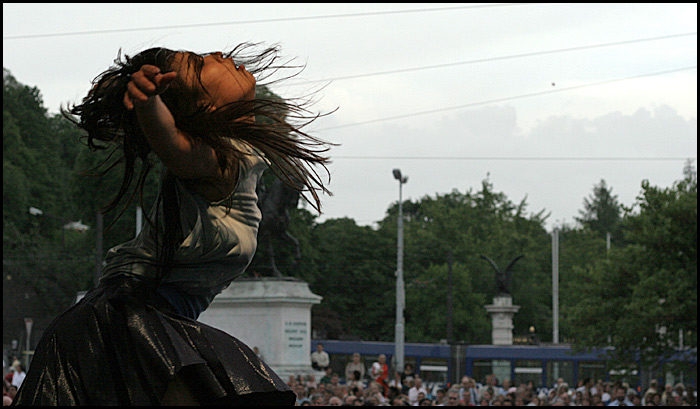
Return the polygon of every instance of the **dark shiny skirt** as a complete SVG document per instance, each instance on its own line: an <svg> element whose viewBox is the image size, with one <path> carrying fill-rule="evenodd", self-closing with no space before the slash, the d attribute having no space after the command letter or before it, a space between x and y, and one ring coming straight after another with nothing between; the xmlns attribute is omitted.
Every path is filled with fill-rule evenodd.
<svg viewBox="0 0 700 409"><path fill-rule="evenodd" d="M121 278L104 282L52 322L45 332L37 347L26 377L14 401L18 405L160 405L167 389L176 376L187 384L198 401L206 405L295 405L295 395L281 379L247 346L235 338L217 329L174 313L168 302L144 284L134 280Z"/></svg>

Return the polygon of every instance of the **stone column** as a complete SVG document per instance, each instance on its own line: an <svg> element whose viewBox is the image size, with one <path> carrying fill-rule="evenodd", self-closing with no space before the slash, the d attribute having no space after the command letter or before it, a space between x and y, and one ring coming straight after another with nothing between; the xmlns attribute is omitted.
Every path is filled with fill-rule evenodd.
<svg viewBox="0 0 700 409"><path fill-rule="evenodd" d="M315 373L311 367L310 355L311 337L311 307L321 302L322 297L312 293L306 282L285 278L236 279L229 287L216 297L210 306L199 316L199 321L224 331L242 341L252 349L257 346L265 362L285 381L292 375Z"/></svg>
<svg viewBox="0 0 700 409"><path fill-rule="evenodd" d="M492 320L492 345L513 345L513 315L519 310L520 306L512 305L512 298L508 295L499 295L493 298L493 304L484 306L491 316Z"/></svg>

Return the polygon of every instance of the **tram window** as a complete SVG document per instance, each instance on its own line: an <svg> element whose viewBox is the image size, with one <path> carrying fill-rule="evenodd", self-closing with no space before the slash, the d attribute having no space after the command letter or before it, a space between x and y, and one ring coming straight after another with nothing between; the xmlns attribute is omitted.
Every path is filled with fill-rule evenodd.
<svg viewBox="0 0 700 409"><path fill-rule="evenodd" d="M547 383L546 387L552 388L559 378L562 378L571 388L575 387L574 380L574 361L548 361L546 365L547 379Z"/></svg>
<svg viewBox="0 0 700 409"><path fill-rule="evenodd" d="M476 359L473 363L473 377L478 383L485 384L486 375L491 374L495 374L499 382L505 379L510 379L511 375L511 362L508 360L486 360Z"/></svg>
<svg viewBox="0 0 700 409"><path fill-rule="evenodd" d="M447 380L448 363L447 359L431 358L421 358L420 372L420 376L423 380L425 384L432 384L436 383L445 384Z"/></svg>
<svg viewBox="0 0 700 409"><path fill-rule="evenodd" d="M587 361L579 361L579 369L578 380L584 380L588 378L593 379L594 382L600 379L605 379L606 369L605 362Z"/></svg>
<svg viewBox="0 0 700 409"><path fill-rule="evenodd" d="M516 360L514 369L515 375L512 384L516 385L525 384L529 381L532 381L536 385L540 385L541 381L542 367L542 361L538 360Z"/></svg>

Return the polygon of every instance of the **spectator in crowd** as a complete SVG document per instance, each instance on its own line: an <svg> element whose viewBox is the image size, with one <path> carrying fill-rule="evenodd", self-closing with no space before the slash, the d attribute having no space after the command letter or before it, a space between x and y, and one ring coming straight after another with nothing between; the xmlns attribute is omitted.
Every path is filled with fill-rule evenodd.
<svg viewBox="0 0 700 409"><path fill-rule="evenodd" d="M313 374L307 374L304 379L305 381L305 386L308 388L314 388L314 390L317 386L317 383L315 379L315 375Z"/></svg>
<svg viewBox="0 0 700 409"><path fill-rule="evenodd" d="M496 392L499 395L506 395L511 387L512 385L510 379L506 379L508 378L504 379L502 384L502 388Z"/></svg>
<svg viewBox="0 0 700 409"><path fill-rule="evenodd" d="M324 399L322 394L317 394L311 397L311 405L314 406L324 406L325 404Z"/></svg>
<svg viewBox="0 0 700 409"><path fill-rule="evenodd" d="M627 388L621 385L617 385L615 389L613 398L607 406L633 406L633 404L627 400L626 391L627 393Z"/></svg>
<svg viewBox="0 0 700 409"><path fill-rule="evenodd" d="M11 384L19 389L23 382L26 376L26 374L23 365L17 361L14 366L14 373L13 375Z"/></svg>
<svg viewBox="0 0 700 409"><path fill-rule="evenodd" d="M8 388L7 396L9 396L14 402L18 389L15 385L9 385Z"/></svg>
<svg viewBox="0 0 700 409"><path fill-rule="evenodd" d="M682 403L683 398L685 394L685 386L681 383L677 383L674 388L674 391L672 395L677 405L681 405Z"/></svg>
<svg viewBox="0 0 700 409"><path fill-rule="evenodd" d="M463 394L460 402L464 405L467 406L476 406L472 392L470 389L464 389Z"/></svg>
<svg viewBox="0 0 700 409"><path fill-rule="evenodd" d="M661 395L661 401L662 405L666 406L674 404L673 403L673 385L669 383L670 384L666 384L663 392Z"/></svg>
<svg viewBox="0 0 700 409"><path fill-rule="evenodd" d="M331 367L326 367L325 370L325 375L321 378L320 383L321 384L330 384L333 372Z"/></svg>
<svg viewBox="0 0 700 409"><path fill-rule="evenodd" d="M9 395L8 386L8 382L7 382L3 380L3 406L10 406L12 403L12 399Z"/></svg>
<svg viewBox="0 0 700 409"><path fill-rule="evenodd" d="M421 399L418 406L433 406L433 402L430 399L426 398L422 398L424 399Z"/></svg>
<svg viewBox="0 0 700 409"><path fill-rule="evenodd" d="M458 389L454 388L452 388L447 391L447 399L446 406L459 406L460 404L459 393Z"/></svg>
<svg viewBox="0 0 700 409"><path fill-rule="evenodd" d="M400 380L402 385L407 377L413 378L416 377L414 367L411 363L405 363L403 372L401 372L400 376Z"/></svg>
<svg viewBox="0 0 700 409"><path fill-rule="evenodd" d="M445 389L441 388L437 388L435 395L434 402L436 406L444 406L446 403L447 399L447 392Z"/></svg>
<svg viewBox="0 0 700 409"><path fill-rule="evenodd" d="M598 394L593 396L591 402L593 407L594 406L607 406L603 401L600 394Z"/></svg>
<svg viewBox="0 0 700 409"><path fill-rule="evenodd" d="M328 405L331 406L342 406L342 400L336 396L332 396L328 401Z"/></svg>
<svg viewBox="0 0 700 409"><path fill-rule="evenodd" d="M328 353L324 351L324 347L322 343L317 343L317 350L312 353L311 356L312 368L321 371L325 371L327 367L329 367L330 363L330 359Z"/></svg>
<svg viewBox="0 0 700 409"><path fill-rule="evenodd" d="M558 402L562 402L563 406L572 406L571 397L568 392L567 390L562 390L560 389Z"/></svg>
<svg viewBox="0 0 700 409"><path fill-rule="evenodd" d="M468 405L471 404L476 405L477 394L474 381L471 377L467 376L463 376L461 382L461 386L459 390L460 396L461 401ZM469 391L469 401L465 397L465 391Z"/></svg>
<svg viewBox="0 0 700 409"><path fill-rule="evenodd" d="M365 385L364 386L363 378L358 370L355 370L347 381L346 384L347 384L349 389L356 388L364 389Z"/></svg>
<svg viewBox="0 0 700 409"><path fill-rule="evenodd" d="M386 395L388 392L388 388L386 392L385 392L383 387L384 386L377 382L371 382L367 391L365 400L370 402L377 402L372 405L376 406L383 403L387 402Z"/></svg>
<svg viewBox="0 0 700 409"><path fill-rule="evenodd" d="M412 406L418 403L420 399L419 397L419 393L423 393L425 398L427 395L427 391L423 385L421 377L415 376L413 383L413 387L411 387L408 393L409 402Z"/></svg>
<svg viewBox="0 0 700 409"><path fill-rule="evenodd" d="M648 399L658 392L658 383L656 379L652 379L649 384L649 388L644 392L642 399L642 405L646 406L647 402L651 399Z"/></svg>
<svg viewBox="0 0 700 409"><path fill-rule="evenodd" d="M346 383L348 383L355 378L354 373L357 370L360 374L359 380L365 379L364 378L366 371L365 365L362 363L360 353L355 352L352 357L352 361L347 364L345 368L345 375Z"/></svg>
<svg viewBox="0 0 700 409"><path fill-rule="evenodd" d="M491 392L491 396L488 401L490 401L503 389L498 386L498 379L494 374L486 375L484 385L478 390L479 396L479 400L483 399L483 394L490 388Z"/></svg>
<svg viewBox="0 0 700 409"><path fill-rule="evenodd" d="M483 395L486 390L491 384L491 380L494 375L490 374L488 374L484 377L484 381L483 384L479 387L478 391L477 398L480 402L483 397Z"/></svg>
<svg viewBox="0 0 700 409"><path fill-rule="evenodd" d="M389 369L386 363L386 355L382 354L378 356L378 361L373 363L371 370L371 374L374 381L380 385L384 389L383 395L387 396L389 384L388 386Z"/></svg>
<svg viewBox="0 0 700 409"><path fill-rule="evenodd" d="M632 406L641 406L641 399L636 393L632 392L633 393L628 393L628 399L632 404Z"/></svg>
<svg viewBox="0 0 700 409"><path fill-rule="evenodd" d="M303 384L296 383L292 388L296 396L296 405L300 405L302 400L306 398L306 389Z"/></svg>
<svg viewBox="0 0 700 409"><path fill-rule="evenodd" d="M330 385L334 387L334 389L338 388L340 386L339 383L339 375L336 373L332 373L331 378Z"/></svg>

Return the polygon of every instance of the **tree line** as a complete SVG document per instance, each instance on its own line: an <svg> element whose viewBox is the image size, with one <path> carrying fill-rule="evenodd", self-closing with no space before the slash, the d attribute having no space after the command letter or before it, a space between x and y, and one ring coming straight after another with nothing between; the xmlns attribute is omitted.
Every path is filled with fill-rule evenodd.
<svg viewBox="0 0 700 409"><path fill-rule="evenodd" d="M573 225L560 225L560 339L581 348L614 345L621 362L628 362L636 352L649 361L676 351L680 346L697 348L697 177L690 162L672 187L658 187L641 180L639 197L629 208L621 204L603 179L593 187ZM121 179L119 168L103 177L83 174L106 158L110 150L92 152L81 140L82 133L60 115L48 115L39 90L19 83L3 68L3 344L19 338L24 331L23 317L32 317L38 331L74 302L76 293L94 286L96 242L96 213L117 192ZM502 267L519 254L526 256L515 265L511 291L514 304L522 306L514 318L514 335L526 335L533 326L540 342L552 342L552 279L551 234L545 229L546 209L531 213L525 197L516 204L485 178L480 187L404 201L404 274L406 286L406 342L434 343L447 338L448 318L452 324L452 341L473 344L490 344L491 320L483 306L491 303L496 291L494 271L480 256L486 255ZM324 297L322 303L312 308L312 328L319 338L394 341L397 202L389 204L385 215L376 228L360 226L348 217L321 222L302 205L291 212L290 232L299 240L302 258L296 261L293 249L277 242L276 262L282 272L308 282L313 292ZM115 223L116 212L104 215L104 251L134 237L136 206L142 202L147 214L157 194L159 172L152 172L142 198L138 197ZM80 220L92 228L83 232L62 229L64 222ZM247 274L254 275L262 266L265 249L259 248ZM448 317L448 272L451 267L453 314ZM43 210L44 216L30 215L29 206Z"/></svg>

